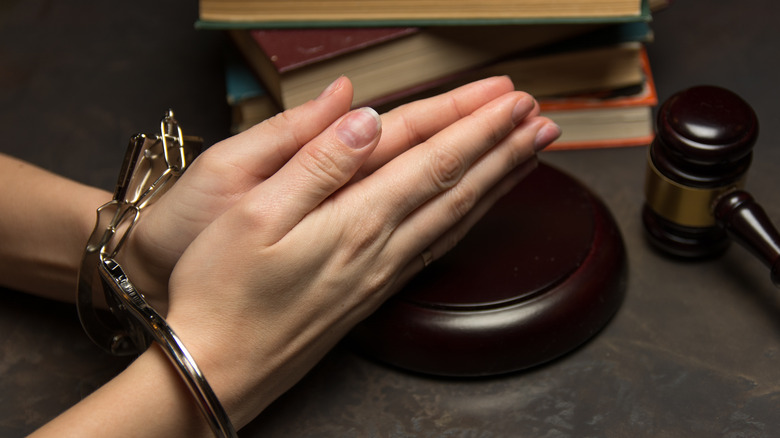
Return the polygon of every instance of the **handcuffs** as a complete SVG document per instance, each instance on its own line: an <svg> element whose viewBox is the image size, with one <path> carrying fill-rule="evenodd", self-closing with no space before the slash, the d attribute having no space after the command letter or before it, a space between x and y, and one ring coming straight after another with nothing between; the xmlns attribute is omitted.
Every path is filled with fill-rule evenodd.
<svg viewBox="0 0 780 438"><path fill-rule="evenodd" d="M142 293L136 289L116 259L117 254L138 220L143 209L151 204L171 187L201 151L202 139L192 136L184 136L170 109L161 120L159 135L137 134L131 138L124 159L112 200L98 208L96 225L87 243L78 277L77 307L80 320L85 332L93 342L114 355L129 355L143 353L153 340L158 343L184 380L215 435L219 437L238 437L227 414L191 355L162 316L148 304ZM104 300L107 310L95 305Z"/></svg>

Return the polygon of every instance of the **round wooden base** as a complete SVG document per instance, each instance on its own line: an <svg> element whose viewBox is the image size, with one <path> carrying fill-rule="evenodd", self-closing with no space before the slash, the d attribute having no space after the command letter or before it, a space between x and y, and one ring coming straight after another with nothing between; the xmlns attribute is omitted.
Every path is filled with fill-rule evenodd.
<svg viewBox="0 0 780 438"><path fill-rule="evenodd" d="M600 200L574 179L541 162L536 170L492 209L451 252L430 265L374 314L353 330L348 339L357 349L381 361L412 371L443 376L479 376L501 374L532 367L565 354L589 339L607 323L619 307L625 292L627 264L622 238L613 218Z"/></svg>

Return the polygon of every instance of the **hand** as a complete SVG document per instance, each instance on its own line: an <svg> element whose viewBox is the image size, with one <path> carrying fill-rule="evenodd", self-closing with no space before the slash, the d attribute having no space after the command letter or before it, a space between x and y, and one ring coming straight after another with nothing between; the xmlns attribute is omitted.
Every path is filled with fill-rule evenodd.
<svg viewBox="0 0 780 438"><path fill-rule="evenodd" d="M120 260L139 288L162 314L166 313L168 280L175 264L184 251L206 226L236 203L251 189L262 184L279 170L303 147L348 111L352 97L351 83L345 78L339 78L316 99L264 122L245 132L211 147L201 155L169 193L147 209L120 255ZM375 150L365 162L356 179L369 174L402 152L426 140L445 127L495 98L514 89L511 81L505 78L493 78L471 84L439 97L405 106L382 116L384 129L392 135L384 135ZM290 186L280 189L289 195Z"/></svg>
<svg viewBox="0 0 780 438"><path fill-rule="evenodd" d="M449 94L403 107L380 119L368 109L352 111L335 119L320 132L301 123L304 116L328 105L317 100L253 129L250 133L223 142L204 155L207 165L196 162L177 196L195 191L195 176L207 178L218 187L201 186L197 204L179 204L176 209L206 204L207 212L185 217L191 226L183 245L168 252L184 251L171 275L169 322L189 348L239 428L304 375L353 326L367 316L424 265L420 253L429 250L435 259L450 249L499 197L506 193L535 166L535 153L559 135L558 127L538 115L538 106L528 94L512 91L507 79L499 78L477 83ZM343 80L327 99L348 102L349 84ZM231 172L224 182L219 177L228 168ZM270 144L255 144L261 138ZM220 158L230 164L217 165ZM321 121L311 121L319 129Z"/></svg>

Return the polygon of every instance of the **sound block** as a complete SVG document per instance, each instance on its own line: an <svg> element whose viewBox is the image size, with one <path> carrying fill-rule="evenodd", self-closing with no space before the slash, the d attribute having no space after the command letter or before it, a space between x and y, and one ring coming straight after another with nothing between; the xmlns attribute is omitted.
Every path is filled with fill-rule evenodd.
<svg viewBox="0 0 780 438"><path fill-rule="evenodd" d="M603 203L575 179L541 162L539 167L510 193L500 200L453 250L427 267L375 313L355 328L347 339L358 350L378 360L410 371L441 376L483 376L509 373L538 365L558 357L578 347L604 327L618 309L625 293L627 264L623 241L616 223Z"/></svg>

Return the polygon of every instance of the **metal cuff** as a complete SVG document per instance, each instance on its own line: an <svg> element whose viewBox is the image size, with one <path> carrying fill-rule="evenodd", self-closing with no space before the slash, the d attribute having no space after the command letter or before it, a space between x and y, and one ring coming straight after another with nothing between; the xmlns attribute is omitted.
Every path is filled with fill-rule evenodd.
<svg viewBox="0 0 780 438"><path fill-rule="evenodd" d="M96 225L86 246L78 279L77 308L83 328L92 341L110 353L117 355L139 354L147 349L152 340L157 342L174 365L196 399L201 410L217 437L237 437L236 432L226 412L192 357L162 316L149 306L142 294L137 291L115 259L145 207L151 204L173 185L201 150L202 140L197 137L185 137L170 109L161 121L160 135L151 136L139 134L132 137L128 146L112 201L98 208ZM105 302L105 309L95 304Z"/></svg>

